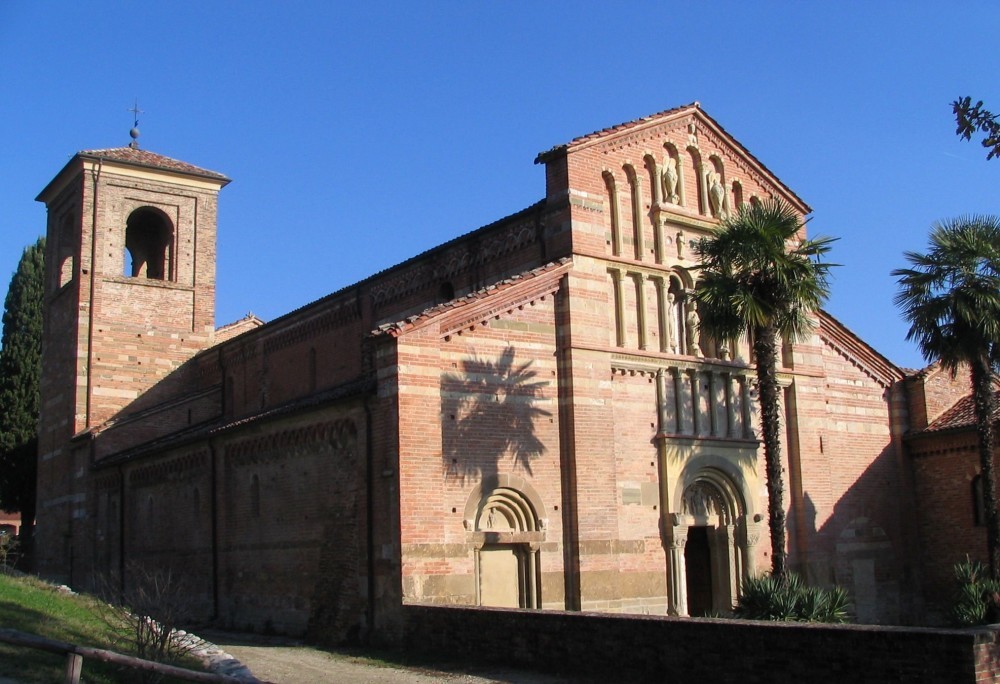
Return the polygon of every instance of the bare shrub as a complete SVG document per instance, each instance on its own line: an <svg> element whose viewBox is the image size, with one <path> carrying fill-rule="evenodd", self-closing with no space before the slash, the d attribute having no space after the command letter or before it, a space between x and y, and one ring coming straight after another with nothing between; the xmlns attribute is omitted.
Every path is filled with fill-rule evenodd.
<svg viewBox="0 0 1000 684"><path fill-rule="evenodd" d="M133 562L127 567L125 587L111 586L109 582L104 582L102 619L109 628L114 648L143 659L176 665L202 645L201 640L193 637L182 629L192 624L195 606L183 578L169 569L151 568ZM154 673L143 673L143 681L156 682L163 677Z"/></svg>

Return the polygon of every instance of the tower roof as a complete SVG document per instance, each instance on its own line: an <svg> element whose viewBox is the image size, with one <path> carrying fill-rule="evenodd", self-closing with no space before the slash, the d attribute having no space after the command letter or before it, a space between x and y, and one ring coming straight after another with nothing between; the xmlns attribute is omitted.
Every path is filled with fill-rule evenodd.
<svg viewBox="0 0 1000 684"><path fill-rule="evenodd" d="M113 148L79 151L76 156L97 160L102 159L136 166L159 169L220 180L229 181L227 177L217 172L201 168L188 163L145 150L126 146Z"/></svg>
<svg viewBox="0 0 1000 684"><path fill-rule="evenodd" d="M170 173L207 182L220 188L228 184L231 180L221 173L201 168L191 164L142 149L125 146L105 149L84 150L75 154L63 168L39 194L36 200L46 202L71 178L80 172L82 166L95 163L102 164L106 162L121 167L130 167L139 171L146 169Z"/></svg>

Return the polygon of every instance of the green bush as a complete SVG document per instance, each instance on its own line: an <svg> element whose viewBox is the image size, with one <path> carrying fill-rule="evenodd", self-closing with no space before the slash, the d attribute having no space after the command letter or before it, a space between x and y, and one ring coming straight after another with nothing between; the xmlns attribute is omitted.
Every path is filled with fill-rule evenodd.
<svg viewBox="0 0 1000 684"><path fill-rule="evenodd" d="M759 620L843 623L848 621L848 597L846 591L837 586L827 589L807 586L798 575L789 573L783 581L768 574L746 580L734 614L738 618Z"/></svg>
<svg viewBox="0 0 1000 684"><path fill-rule="evenodd" d="M991 578L984 564L967 558L954 566L956 588L951 611L952 620L959 626L973 626L994 623L1000 621L1000 582Z"/></svg>

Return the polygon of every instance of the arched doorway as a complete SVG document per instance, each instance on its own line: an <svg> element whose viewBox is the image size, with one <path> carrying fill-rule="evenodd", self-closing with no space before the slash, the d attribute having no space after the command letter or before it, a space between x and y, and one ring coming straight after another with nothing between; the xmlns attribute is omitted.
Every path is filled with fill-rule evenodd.
<svg viewBox="0 0 1000 684"><path fill-rule="evenodd" d="M541 605L540 594L539 545L544 536L535 506L522 491L506 486L495 486L482 496L477 507L475 518L476 599L478 605L500 607L537 608Z"/></svg>
<svg viewBox="0 0 1000 684"><path fill-rule="evenodd" d="M678 521L683 527L683 578L679 578L684 589L686 615L700 616L731 610L737 599L741 580L747 574L746 511L742 495L731 479L724 472L711 468L703 468L695 474L683 491Z"/></svg>

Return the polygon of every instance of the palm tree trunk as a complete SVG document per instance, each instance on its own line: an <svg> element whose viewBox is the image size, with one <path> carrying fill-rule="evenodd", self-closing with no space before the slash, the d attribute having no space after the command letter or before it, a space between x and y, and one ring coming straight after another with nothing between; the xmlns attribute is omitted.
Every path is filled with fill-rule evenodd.
<svg viewBox="0 0 1000 684"><path fill-rule="evenodd" d="M993 418L996 403L993 387L993 378L989 364L985 359L978 359L972 363L971 372L975 414L983 489L984 510L986 518L988 554L991 577L995 580L1000 580L1000 511L998 513L993 453L994 447Z"/></svg>
<svg viewBox="0 0 1000 684"><path fill-rule="evenodd" d="M780 436L781 425L779 395L780 390L776 375L777 339L776 328L772 325L755 327L754 348L761 415L761 430L764 448L765 473L768 496L768 515L772 557L771 568L772 576L783 581L786 575L786 519L783 501L784 486L782 474Z"/></svg>

